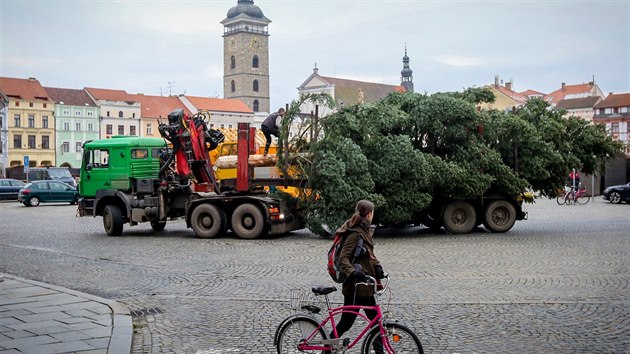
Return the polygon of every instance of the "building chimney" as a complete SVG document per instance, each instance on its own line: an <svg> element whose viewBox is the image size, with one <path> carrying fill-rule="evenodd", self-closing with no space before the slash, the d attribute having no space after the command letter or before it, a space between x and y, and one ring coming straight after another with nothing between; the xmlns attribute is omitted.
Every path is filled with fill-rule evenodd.
<svg viewBox="0 0 630 354"><path fill-rule="evenodd" d="M494 85L497 86L499 86L499 75L495 75L495 81Z"/></svg>
<svg viewBox="0 0 630 354"><path fill-rule="evenodd" d="M316 64L315 62L313 70L314 74L318 74L317 62Z"/></svg>
<svg viewBox="0 0 630 354"><path fill-rule="evenodd" d="M561 89L562 89L563 92L566 88L566 83L563 82L562 85Z"/></svg>
<svg viewBox="0 0 630 354"><path fill-rule="evenodd" d="M33 77L29 77L28 80L28 81L33 82L37 81L37 79Z"/></svg>
<svg viewBox="0 0 630 354"><path fill-rule="evenodd" d="M613 92L609 92L609 96L612 96L614 93Z"/></svg>
<svg viewBox="0 0 630 354"><path fill-rule="evenodd" d="M505 86L508 90L512 91L512 84L513 84L511 80L509 83L508 81L505 85Z"/></svg>

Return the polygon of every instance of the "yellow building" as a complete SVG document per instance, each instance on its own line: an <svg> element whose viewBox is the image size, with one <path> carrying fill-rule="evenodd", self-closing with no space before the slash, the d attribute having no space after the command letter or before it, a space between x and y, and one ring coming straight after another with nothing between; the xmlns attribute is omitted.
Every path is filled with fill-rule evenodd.
<svg viewBox="0 0 630 354"><path fill-rule="evenodd" d="M29 156L29 163L31 167L44 165L55 166L55 123L53 102L41 84L35 78L23 79L0 77L0 90L9 100L7 117L8 125L8 156L9 166L22 166L25 156Z"/></svg>

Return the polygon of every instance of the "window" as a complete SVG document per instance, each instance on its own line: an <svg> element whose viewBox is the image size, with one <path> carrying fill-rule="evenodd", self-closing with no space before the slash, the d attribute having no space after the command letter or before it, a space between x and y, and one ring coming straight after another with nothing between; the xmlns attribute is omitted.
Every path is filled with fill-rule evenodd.
<svg viewBox="0 0 630 354"><path fill-rule="evenodd" d="M612 113L612 109L610 108L605 108L604 113L606 114L610 114Z"/></svg>
<svg viewBox="0 0 630 354"><path fill-rule="evenodd" d="M43 103L43 108L47 108L47 103Z"/></svg>
<svg viewBox="0 0 630 354"><path fill-rule="evenodd" d="M621 107L620 110L621 113L626 113L628 112L628 108L630 107Z"/></svg>
<svg viewBox="0 0 630 354"><path fill-rule="evenodd" d="M136 136L136 126L130 126L130 135L132 136Z"/></svg>
<svg viewBox="0 0 630 354"><path fill-rule="evenodd" d="M231 56L230 61L230 67L231 69L235 69L236 65L235 60L235 56Z"/></svg>
<svg viewBox="0 0 630 354"><path fill-rule="evenodd" d="M35 149L36 147L36 139L35 135L28 135L28 148L31 149Z"/></svg>
<svg viewBox="0 0 630 354"><path fill-rule="evenodd" d="M110 117L110 111L107 111L106 116L109 117Z"/></svg>
<svg viewBox="0 0 630 354"><path fill-rule="evenodd" d="M146 134L148 135L152 135L152 123L147 123L146 130Z"/></svg>
<svg viewBox="0 0 630 354"><path fill-rule="evenodd" d="M131 152L131 158L134 159L144 159L148 157L148 150L146 149L132 149Z"/></svg>
<svg viewBox="0 0 630 354"><path fill-rule="evenodd" d="M15 107L18 107L19 106L19 102L16 101L15 103Z"/></svg>
<svg viewBox="0 0 630 354"><path fill-rule="evenodd" d="M87 126L87 130L89 131L93 131L93 123L88 123Z"/></svg>
<svg viewBox="0 0 630 354"><path fill-rule="evenodd" d="M50 142L49 144L50 139L49 136L45 135L43 136L42 137L42 143L41 148L46 150L50 148Z"/></svg>
<svg viewBox="0 0 630 354"><path fill-rule="evenodd" d="M93 116L93 112L89 111L87 112L87 116Z"/></svg>
<svg viewBox="0 0 630 354"><path fill-rule="evenodd" d="M231 82L231 92L235 92L235 82L233 79Z"/></svg>
<svg viewBox="0 0 630 354"><path fill-rule="evenodd" d="M29 114L28 117L28 127L30 128L34 128L35 126L35 116Z"/></svg>
<svg viewBox="0 0 630 354"><path fill-rule="evenodd" d="M226 128L225 127L224 124L221 124L220 127L222 129Z"/></svg>
<svg viewBox="0 0 630 354"><path fill-rule="evenodd" d="M87 166L90 168L107 168L108 166L108 161L109 151L107 150L94 150L92 151L91 151L88 157L88 162Z"/></svg>
<svg viewBox="0 0 630 354"><path fill-rule="evenodd" d="M67 116L68 115L71 113L67 110L64 110L63 113L63 115Z"/></svg>
<svg viewBox="0 0 630 354"><path fill-rule="evenodd" d="M75 116L81 116L82 114L82 112L78 110L76 111L75 112Z"/></svg>
<svg viewBox="0 0 630 354"><path fill-rule="evenodd" d="M62 152L64 153L68 153L69 151L69 142L63 142L62 145Z"/></svg>
<svg viewBox="0 0 630 354"><path fill-rule="evenodd" d="M135 118L136 117L135 113L132 113L132 118Z"/></svg>
<svg viewBox="0 0 630 354"><path fill-rule="evenodd" d="M80 153L82 150L82 142L76 142L75 145L75 151Z"/></svg>
<svg viewBox="0 0 630 354"><path fill-rule="evenodd" d="M613 109L613 113L619 113L619 108L618 107L614 107Z"/></svg>
<svg viewBox="0 0 630 354"><path fill-rule="evenodd" d="M256 55L254 55L252 62L252 67L255 68L259 68L259 57Z"/></svg>
<svg viewBox="0 0 630 354"><path fill-rule="evenodd" d="M64 122L63 125L64 130L63 128L63 130L68 131L70 130L70 122Z"/></svg>
<svg viewBox="0 0 630 354"><path fill-rule="evenodd" d="M611 123L611 131L614 135L614 133L619 133L619 123L617 122L613 123Z"/></svg>
<svg viewBox="0 0 630 354"><path fill-rule="evenodd" d="M112 135L113 128L111 124L107 124L109 125L106 125L106 134L111 135Z"/></svg>
<svg viewBox="0 0 630 354"><path fill-rule="evenodd" d="M232 124L229 124L228 127L228 129L232 129L233 128Z"/></svg>
<svg viewBox="0 0 630 354"><path fill-rule="evenodd" d="M253 110L254 112L258 112L259 110L259 102L258 100L254 100L253 105Z"/></svg>
<svg viewBox="0 0 630 354"><path fill-rule="evenodd" d="M32 102L30 102L29 105L29 107L33 107L34 106Z"/></svg>
<svg viewBox="0 0 630 354"><path fill-rule="evenodd" d="M77 131L81 131L82 129L81 124L80 122L76 122L75 125L75 130Z"/></svg>
<svg viewBox="0 0 630 354"><path fill-rule="evenodd" d="M21 125L21 119L20 114L15 114L14 117L14 126L16 127L20 127Z"/></svg>
<svg viewBox="0 0 630 354"><path fill-rule="evenodd" d="M21 149L22 147L22 136L20 135L14 135L14 148L17 149Z"/></svg>
<svg viewBox="0 0 630 354"><path fill-rule="evenodd" d="M124 125L118 125L118 135L124 135L124 134L125 128L124 130Z"/></svg>
<svg viewBox="0 0 630 354"><path fill-rule="evenodd" d="M49 127L48 122L48 116L42 116L42 128L47 128Z"/></svg>
<svg viewBox="0 0 630 354"><path fill-rule="evenodd" d="M253 83L253 90L254 92L258 92L259 90L259 85L258 80L254 80Z"/></svg>
<svg viewBox="0 0 630 354"><path fill-rule="evenodd" d="M124 116L123 115L123 111L119 111L118 116L119 118L123 118Z"/></svg>

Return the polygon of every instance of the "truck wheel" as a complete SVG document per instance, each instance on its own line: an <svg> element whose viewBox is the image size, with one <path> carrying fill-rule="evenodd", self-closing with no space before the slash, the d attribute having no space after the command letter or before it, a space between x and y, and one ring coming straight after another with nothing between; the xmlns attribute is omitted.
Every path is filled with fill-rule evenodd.
<svg viewBox="0 0 630 354"><path fill-rule="evenodd" d="M453 234L465 234L470 232L476 225L476 212L474 208L470 203L461 201L454 201L449 203L445 209L443 217L445 230Z"/></svg>
<svg viewBox="0 0 630 354"><path fill-rule="evenodd" d="M122 234L124 222L122 214L119 207L115 205L112 204L105 206L103 213L103 222L104 228L108 236L121 236Z"/></svg>
<svg viewBox="0 0 630 354"><path fill-rule="evenodd" d="M239 206L233 212L231 220L232 229L237 236L238 237L244 239L254 239L259 237L263 232L265 224L262 212L259 208L252 204L247 203Z"/></svg>
<svg viewBox="0 0 630 354"><path fill-rule="evenodd" d="M516 220L516 211L514 206L506 200L498 200L491 203L486 209L483 223L485 228L492 232L499 233L506 232L512 228Z"/></svg>
<svg viewBox="0 0 630 354"><path fill-rule="evenodd" d="M166 222L154 221L150 221L151 228L156 232L159 232L164 230L166 225Z"/></svg>
<svg viewBox="0 0 630 354"><path fill-rule="evenodd" d="M226 217L224 212L211 204L201 204L194 209L191 216L191 226L196 236L200 238L213 238L225 232L226 226Z"/></svg>

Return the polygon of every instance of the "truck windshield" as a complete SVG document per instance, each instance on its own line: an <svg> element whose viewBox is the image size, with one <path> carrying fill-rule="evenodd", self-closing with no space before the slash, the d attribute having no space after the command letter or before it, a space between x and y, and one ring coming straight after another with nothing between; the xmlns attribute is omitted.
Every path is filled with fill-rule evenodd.
<svg viewBox="0 0 630 354"><path fill-rule="evenodd" d="M71 176L69 169L49 169L48 172L51 179L71 178L72 178L72 174Z"/></svg>

